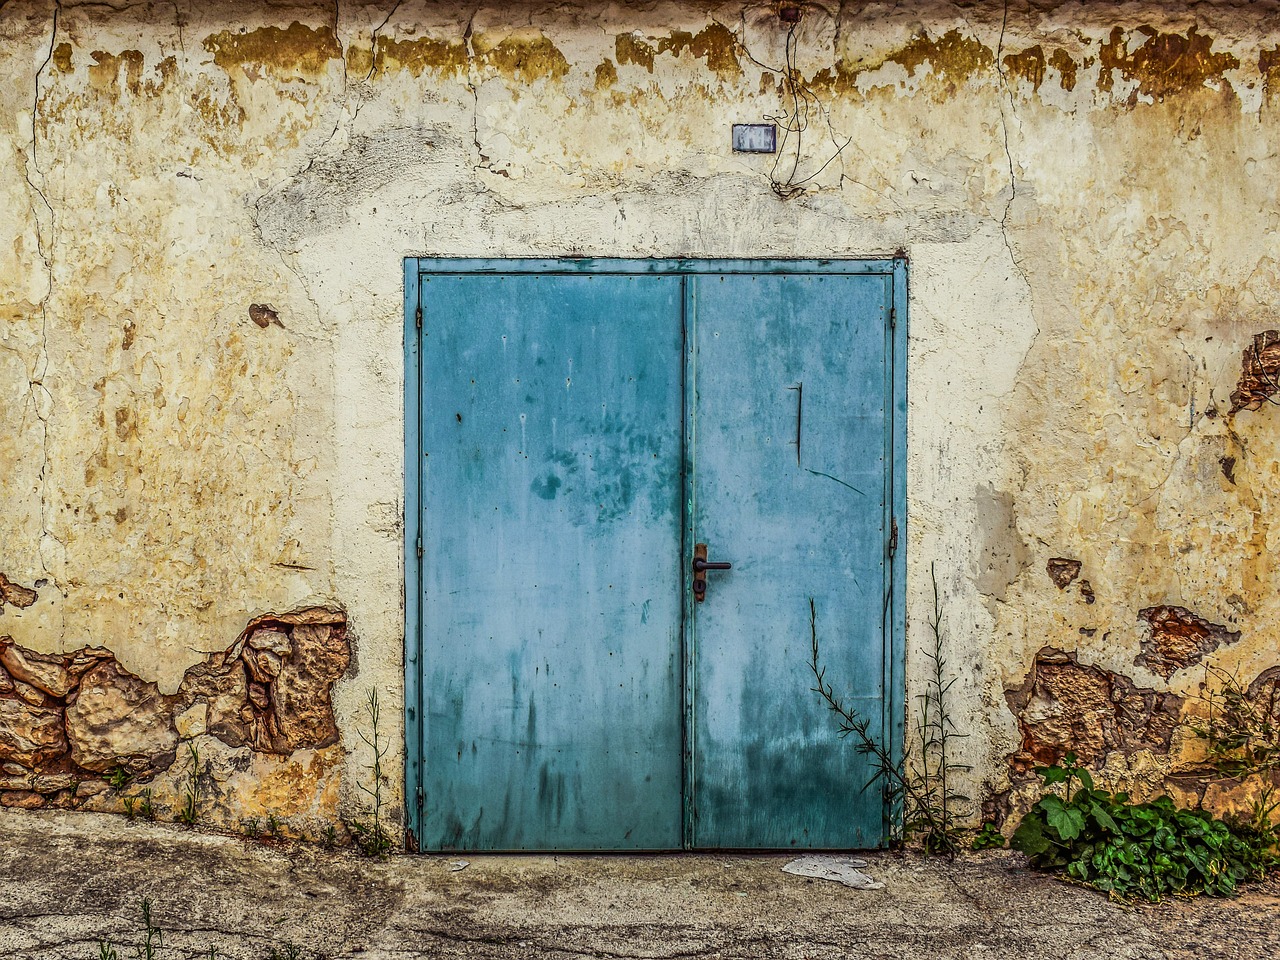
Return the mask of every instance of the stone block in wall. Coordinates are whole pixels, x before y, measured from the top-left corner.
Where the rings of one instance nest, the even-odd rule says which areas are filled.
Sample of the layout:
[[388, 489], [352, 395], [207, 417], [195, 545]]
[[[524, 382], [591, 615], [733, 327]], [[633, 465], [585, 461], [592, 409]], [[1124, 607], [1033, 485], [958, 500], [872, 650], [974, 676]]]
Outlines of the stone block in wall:
[[206, 722], [207, 732], [230, 746], [238, 747], [252, 741], [252, 732], [244, 714], [248, 706], [248, 681], [243, 663], [237, 658], [226, 658], [221, 654], [216, 654], [206, 663], [197, 665], [188, 670], [178, 691], [178, 702], [186, 708], [200, 701], [206, 702], [208, 710]]
[[291, 654], [282, 660], [279, 675], [269, 687], [272, 707], [283, 739], [288, 749], [328, 746], [338, 741], [338, 733], [330, 702], [330, 690], [333, 684], [346, 670], [349, 664], [349, 652], [344, 632], [325, 624], [301, 624], [291, 630]]
[[29, 768], [55, 760], [66, 752], [68, 744], [63, 727], [62, 710], [41, 705], [33, 705], [15, 697], [0, 698], [0, 760], [7, 760]]
[[175, 756], [178, 738], [173, 722], [173, 708], [169, 698], [164, 697], [154, 683], [147, 683], [124, 671], [114, 660], [101, 662], [85, 674], [66, 709], [67, 734], [73, 759], [80, 767], [105, 773], [119, 764], [136, 774], [146, 774], [168, 766]]

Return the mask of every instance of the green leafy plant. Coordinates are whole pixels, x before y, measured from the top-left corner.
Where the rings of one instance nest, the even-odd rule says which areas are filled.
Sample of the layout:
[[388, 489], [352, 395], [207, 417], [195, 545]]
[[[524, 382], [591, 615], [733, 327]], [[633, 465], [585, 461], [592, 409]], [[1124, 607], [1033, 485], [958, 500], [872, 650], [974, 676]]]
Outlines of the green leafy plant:
[[124, 807], [126, 816], [129, 821], [133, 821], [136, 817], [137, 813], [136, 809], [137, 797], [129, 796], [124, 796], [122, 800]]
[[98, 944], [98, 960], [119, 960], [117, 952], [114, 946], [110, 941], [100, 940]]
[[286, 941], [278, 946], [273, 946], [269, 955], [268, 960], [300, 960], [302, 954], [301, 949], [290, 941]]
[[200, 761], [198, 749], [194, 741], [190, 741], [188, 745], [190, 768], [183, 787], [183, 800], [181, 808], [178, 813], [178, 819], [188, 826], [194, 826], [198, 818], [198, 804]]
[[321, 840], [321, 847], [327, 850], [332, 850], [337, 844], [337, 836], [335, 827], [331, 824], [326, 826], [324, 834]]
[[983, 823], [981, 827], [970, 843], [970, 850], [977, 851], [1004, 848], [1006, 844], [1005, 838], [999, 828], [992, 822], [988, 821]]
[[949, 693], [957, 678], [946, 676], [944, 614], [935, 571], [931, 566], [934, 610], [930, 622], [932, 644], [923, 652], [930, 668], [924, 691], [917, 698], [917, 708], [913, 721], [914, 743], [908, 743], [901, 758], [871, 734], [871, 721], [843, 702], [826, 679], [826, 667], [821, 665], [814, 600], [810, 598], [811, 653], [810, 666], [816, 684], [813, 688], [836, 717], [840, 737], [854, 736], [857, 751], [869, 757], [874, 771], [863, 790], [881, 781], [888, 802], [902, 812], [901, 840], [917, 837], [926, 853], [953, 856], [960, 850], [959, 807], [970, 800], [954, 788], [954, 776], [970, 768], [954, 761], [950, 741], [963, 736], [954, 725], [949, 705]]
[[372, 752], [370, 770], [372, 786], [358, 784], [359, 789], [369, 797], [372, 805], [372, 816], [369, 823], [357, 821], [349, 826], [357, 850], [365, 856], [382, 857], [394, 847], [393, 838], [383, 824], [383, 786], [384, 780], [383, 763], [387, 749], [380, 732], [380, 706], [377, 689], [370, 690], [366, 699], [365, 711], [369, 721], [369, 730], [359, 730], [359, 736]]
[[111, 771], [107, 779], [108, 784], [116, 791], [119, 792], [131, 782], [133, 778], [129, 771], [121, 765], [117, 765]]
[[244, 821], [245, 833], [251, 839], [257, 839], [261, 831], [261, 824], [259, 818], [249, 818]]
[[1010, 846], [1025, 853], [1038, 868], [1065, 872], [1070, 878], [1124, 900], [1140, 898], [1156, 902], [1169, 895], [1204, 893], [1229, 897], [1243, 881], [1262, 878], [1271, 862], [1265, 849], [1236, 834], [1229, 825], [1200, 810], [1178, 809], [1167, 796], [1145, 804], [1131, 802], [1126, 794], [1096, 789], [1089, 772], [1068, 753], [1062, 763], [1035, 769], [1049, 789], [1022, 820], [1012, 838]]
[[268, 833], [272, 839], [278, 841], [282, 839], [282, 826], [278, 817], [271, 813], [267, 818], [267, 829]]

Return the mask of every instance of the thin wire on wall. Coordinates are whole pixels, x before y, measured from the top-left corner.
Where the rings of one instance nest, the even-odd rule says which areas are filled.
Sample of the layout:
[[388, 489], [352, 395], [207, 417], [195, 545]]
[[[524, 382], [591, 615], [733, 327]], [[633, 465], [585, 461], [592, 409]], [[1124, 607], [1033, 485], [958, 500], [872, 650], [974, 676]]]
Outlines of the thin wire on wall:
[[[783, 82], [783, 108], [779, 113], [765, 117], [781, 127], [782, 135], [769, 177], [772, 191], [781, 199], [788, 200], [804, 194], [808, 186], [835, 160], [852, 141], [851, 137], [840, 140], [833, 129], [829, 110], [803, 80], [797, 66], [797, 31], [800, 21], [795, 21], [788, 29], [785, 46], [785, 68], [782, 72]], [[801, 176], [801, 166], [805, 159], [804, 152], [805, 135], [815, 114], [821, 117], [827, 128], [828, 135], [835, 146], [835, 152], [810, 173]], [[779, 170], [788, 159], [791, 169], [785, 179], [779, 177]], [[795, 144], [789, 150], [788, 143]]]

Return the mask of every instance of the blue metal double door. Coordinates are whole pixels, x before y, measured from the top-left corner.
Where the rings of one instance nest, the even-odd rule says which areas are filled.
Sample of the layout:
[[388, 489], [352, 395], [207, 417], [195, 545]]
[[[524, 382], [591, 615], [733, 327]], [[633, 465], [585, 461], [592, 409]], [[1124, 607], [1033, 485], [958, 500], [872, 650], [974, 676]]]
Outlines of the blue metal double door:
[[900, 743], [901, 598], [894, 575], [905, 397], [898, 371], [905, 272], [902, 262], [410, 261], [406, 273], [410, 339], [410, 398], [418, 407], [409, 537], [423, 559], [410, 566], [408, 720], [410, 824], [424, 850], [846, 849], [882, 845], [890, 814], [866, 757], [839, 737], [834, 719], [814, 688], [811, 655], [815, 628], [828, 679], [885, 744]]

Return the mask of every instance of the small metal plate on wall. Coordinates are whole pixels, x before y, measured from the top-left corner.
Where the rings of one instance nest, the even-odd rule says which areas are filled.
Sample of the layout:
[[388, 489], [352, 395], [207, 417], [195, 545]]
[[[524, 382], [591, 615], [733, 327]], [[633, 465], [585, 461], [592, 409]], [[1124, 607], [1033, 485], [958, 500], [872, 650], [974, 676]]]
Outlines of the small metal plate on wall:
[[772, 154], [776, 152], [776, 124], [733, 124], [732, 129], [732, 147], [735, 152], [760, 153]]

